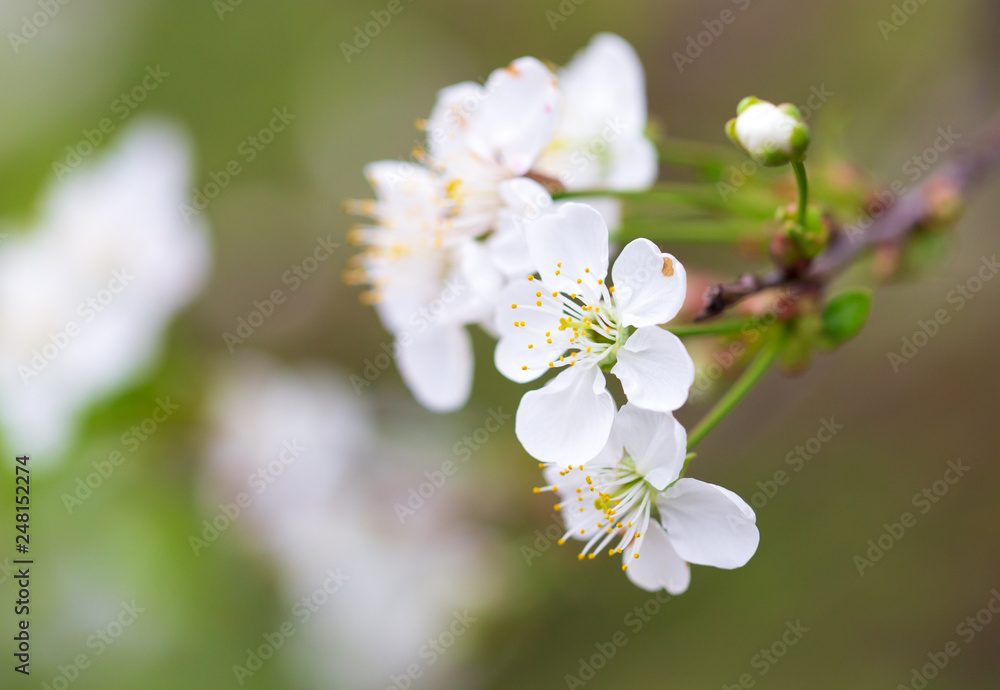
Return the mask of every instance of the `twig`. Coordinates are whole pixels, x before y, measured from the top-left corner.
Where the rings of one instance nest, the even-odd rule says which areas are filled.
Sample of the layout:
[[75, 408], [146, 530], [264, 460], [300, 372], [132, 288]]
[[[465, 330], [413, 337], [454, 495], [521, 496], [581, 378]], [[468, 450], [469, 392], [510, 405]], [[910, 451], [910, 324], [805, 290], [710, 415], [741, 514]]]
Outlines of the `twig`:
[[1000, 116], [996, 116], [978, 140], [978, 145], [961, 152], [887, 209], [864, 230], [853, 233], [836, 231], [827, 249], [803, 270], [775, 269], [761, 276], [745, 274], [732, 283], [715, 285], [706, 292], [704, 309], [694, 320], [701, 321], [717, 316], [744, 298], [777, 287], [797, 287], [814, 290], [820, 288], [848, 266], [862, 251], [878, 245], [900, 243], [916, 230], [928, 224], [940, 216], [943, 205], [964, 200], [981, 184], [1000, 171]]

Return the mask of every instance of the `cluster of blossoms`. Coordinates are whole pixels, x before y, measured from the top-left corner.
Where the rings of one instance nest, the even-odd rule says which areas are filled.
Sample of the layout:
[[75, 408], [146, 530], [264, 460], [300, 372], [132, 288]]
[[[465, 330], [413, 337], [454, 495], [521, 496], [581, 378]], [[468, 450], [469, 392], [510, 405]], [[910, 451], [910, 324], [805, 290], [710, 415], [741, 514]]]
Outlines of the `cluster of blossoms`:
[[[746, 564], [760, 540], [752, 509], [736, 495], [719, 487], [684, 477], [688, 435], [671, 414], [686, 403], [696, 366], [679, 338], [664, 328], [681, 310], [688, 288], [683, 263], [648, 239], [635, 239], [622, 248], [611, 267], [612, 234], [619, 212], [613, 199], [599, 198], [600, 192], [636, 191], [651, 188], [657, 177], [657, 151], [645, 134], [646, 101], [642, 67], [633, 49], [619, 37], [603, 33], [557, 73], [534, 58], [522, 58], [491, 74], [484, 84], [464, 83], [443, 89], [425, 127], [428, 145], [415, 153], [420, 164], [378, 161], [365, 170], [377, 199], [348, 202], [348, 210], [373, 219], [352, 232], [363, 248], [346, 278], [371, 287], [365, 295], [395, 338], [394, 351], [402, 377], [420, 403], [435, 411], [461, 408], [471, 392], [473, 362], [467, 325], [478, 324], [496, 339], [496, 369], [513, 382], [526, 383], [559, 369], [543, 387], [524, 393], [516, 415], [516, 436], [544, 470], [547, 485], [535, 490], [558, 493], [569, 538], [586, 541], [580, 559], [593, 558], [599, 551], [625, 555], [626, 574], [641, 587], [681, 593], [689, 586], [689, 562], [731, 569]], [[606, 385], [606, 371], [616, 376], [627, 401], [620, 409]], [[755, 136], [757, 123], [736, 126], [737, 134]], [[567, 200], [552, 197], [584, 191], [598, 194]]]

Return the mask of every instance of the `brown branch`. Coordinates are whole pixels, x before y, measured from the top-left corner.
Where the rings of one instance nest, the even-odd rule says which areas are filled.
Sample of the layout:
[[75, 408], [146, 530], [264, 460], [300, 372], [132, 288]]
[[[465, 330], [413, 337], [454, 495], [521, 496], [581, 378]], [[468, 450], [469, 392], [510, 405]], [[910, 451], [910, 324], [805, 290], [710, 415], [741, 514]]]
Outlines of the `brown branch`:
[[901, 243], [917, 230], [935, 221], [969, 197], [974, 190], [1000, 170], [1000, 116], [996, 116], [978, 139], [975, 146], [965, 149], [886, 209], [863, 230], [857, 232], [835, 231], [828, 247], [803, 270], [777, 268], [761, 276], [743, 274], [735, 282], [713, 286], [706, 292], [704, 309], [694, 320], [701, 321], [717, 316], [746, 297], [777, 287], [801, 288], [814, 290], [820, 288], [848, 266], [865, 250], [876, 246]]

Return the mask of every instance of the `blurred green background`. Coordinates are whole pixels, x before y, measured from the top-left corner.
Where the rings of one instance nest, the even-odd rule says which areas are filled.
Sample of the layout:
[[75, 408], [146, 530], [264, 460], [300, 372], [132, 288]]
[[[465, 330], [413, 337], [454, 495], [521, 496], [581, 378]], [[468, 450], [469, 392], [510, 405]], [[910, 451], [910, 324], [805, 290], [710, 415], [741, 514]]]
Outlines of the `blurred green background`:
[[[813, 86], [833, 93], [812, 120], [815, 152], [842, 153], [882, 180], [907, 179], [902, 167], [949, 125], [967, 142], [1000, 105], [1000, 9], [988, 0], [895, 3], [917, 9], [898, 30], [882, 36], [895, 8], [889, 0], [562, 1], [565, 21], [549, 24], [560, 0], [403, 0], [404, 11], [348, 63], [341, 48], [384, 2], [246, 1], [222, 11], [211, 0], [74, 0], [20, 51], [0, 45], [0, 217], [28, 218], [64, 149], [111, 112], [112, 103], [157, 64], [170, 76], [130, 115], [165, 114], [189, 130], [195, 144], [199, 187], [235, 156], [238, 144], [267, 124], [272, 109], [285, 107], [297, 117], [209, 206], [215, 265], [207, 289], [174, 326], [161, 364], [135, 386], [93, 408], [73, 452], [33, 485], [35, 555], [32, 676], [26, 680], [11, 672], [12, 580], [2, 581], [0, 687], [42, 687], [124, 600], [138, 599], [149, 611], [72, 688], [236, 688], [231, 665], [287, 616], [273, 565], [229, 534], [201, 558], [193, 558], [186, 539], [210, 513], [196, 493], [202, 455], [204, 381], [215, 360], [228, 358], [222, 335], [328, 232], [343, 246], [253, 337], [250, 346], [291, 362], [318, 360], [357, 375], [388, 340], [375, 315], [339, 277], [353, 251], [343, 241], [352, 220], [340, 212], [341, 199], [371, 194], [360, 172], [367, 161], [406, 157], [419, 138], [413, 121], [428, 114], [439, 87], [478, 78], [524, 54], [564, 63], [598, 31], [613, 31], [633, 42], [646, 67], [651, 114], [670, 135], [724, 144], [722, 126], [744, 95], [804, 104]], [[955, 627], [984, 607], [1000, 584], [998, 358], [1000, 280], [986, 286], [897, 374], [886, 357], [997, 249], [998, 184], [992, 184], [971, 203], [943, 261], [919, 282], [897, 284], [878, 293], [870, 325], [856, 340], [794, 379], [773, 374], [701, 447], [692, 475], [725, 485], [755, 505], [762, 537], [759, 551], [745, 568], [730, 573], [696, 566], [691, 587], [636, 630], [625, 618], [651, 596], [628, 583], [614, 562], [578, 563], [574, 550], [549, 549], [527, 565], [524, 552], [552, 522], [550, 503], [531, 494], [538, 472], [507, 424], [465, 465], [451, 491], [464, 519], [488, 532], [500, 564], [498, 599], [459, 643], [461, 660], [446, 678], [414, 681], [412, 687], [557, 688], [620, 629], [628, 640], [585, 687], [718, 688], [736, 686], [768, 688], [895, 688], [952, 639], [962, 650], [930, 685], [974, 690], [1000, 688], [1000, 621], [965, 642]], [[450, 456], [452, 444], [480, 426], [489, 409], [515, 410], [522, 389], [493, 370], [490, 339], [478, 334], [475, 394], [463, 412], [440, 417], [419, 409], [391, 369], [361, 395], [376, 408], [380, 434], [401, 444], [428, 442]], [[181, 411], [84, 506], [69, 516], [59, 497], [165, 394], [181, 402]], [[972, 468], [862, 577], [853, 560], [913, 503], [914, 494], [933, 484], [958, 457]], [[772, 497], [751, 498], [830, 417], [844, 427]], [[244, 683], [253, 688], [331, 688], [290, 652]], [[672, 56], [729, 7], [737, 18], [681, 72]], [[745, 265], [736, 254], [679, 246], [668, 248], [687, 263], [733, 275]], [[788, 620], [809, 631], [762, 675], [758, 653], [779, 641]], [[10, 467], [1, 479], [0, 561], [13, 554]], [[37, 3], [8, 0], [0, 10], [0, 27], [14, 32]], [[441, 457], [413, 452], [416, 471], [440, 466]], [[406, 487], [384, 502], [387, 519]], [[680, 414], [690, 424], [702, 411], [694, 405]]]

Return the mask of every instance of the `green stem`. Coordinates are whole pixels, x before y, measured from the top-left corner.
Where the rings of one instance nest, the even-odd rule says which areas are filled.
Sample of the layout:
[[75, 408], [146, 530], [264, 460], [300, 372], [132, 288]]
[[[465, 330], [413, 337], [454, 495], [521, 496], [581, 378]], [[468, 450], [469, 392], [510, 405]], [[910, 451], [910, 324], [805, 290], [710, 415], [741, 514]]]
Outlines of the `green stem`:
[[756, 220], [703, 218], [688, 219], [676, 218], [655, 219], [651, 218], [634, 218], [626, 220], [623, 226], [613, 232], [614, 239], [627, 240], [643, 237], [662, 242], [709, 243], [731, 243], [765, 238], [771, 233], [766, 224]]
[[741, 189], [739, 194], [731, 194], [727, 188], [725, 194], [713, 185], [676, 183], [660, 183], [647, 190], [628, 191], [610, 190], [595, 190], [564, 192], [554, 197], [562, 200], [585, 199], [591, 197], [600, 197], [621, 199], [630, 205], [635, 204], [671, 205], [695, 210], [703, 213], [707, 211], [759, 219], [773, 218], [775, 208], [780, 202], [773, 194], [759, 190]]
[[680, 338], [704, 336], [709, 335], [721, 335], [738, 333], [746, 326], [753, 322], [748, 320], [729, 320], [727, 321], [718, 321], [701, 324], [679, 325], [668, 325], [663, 327], [667, 330]]
[[809, 192], [807, 175], [804, 164], [799, 161], [792, 161], [791, 165], [794, 171], [798, 187], [798, 220], [800, 227], [805, 228]]
[[765, 345], [741, 376], [691, 432], [688, 436], [688, 451], [690, 452], [721, 420], [725, 418], [761, 379], [768, 370], [786, 340], [787, 328], [784, 328], [780, 334]]

